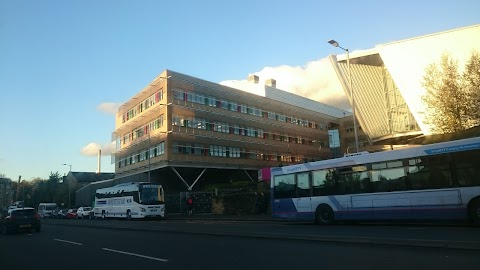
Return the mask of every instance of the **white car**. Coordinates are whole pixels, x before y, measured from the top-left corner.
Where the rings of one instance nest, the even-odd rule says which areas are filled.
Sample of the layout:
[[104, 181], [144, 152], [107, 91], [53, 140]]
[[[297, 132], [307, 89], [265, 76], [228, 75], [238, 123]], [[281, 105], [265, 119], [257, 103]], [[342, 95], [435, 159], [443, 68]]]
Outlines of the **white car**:
[[90, 218], [90, 213], [92, 209], [91, 207], [80, 207], [79, 209], [78, 207], [77, 214], [77, 218], [82, 218], [82, 219], [86, 217], [86, 218]]

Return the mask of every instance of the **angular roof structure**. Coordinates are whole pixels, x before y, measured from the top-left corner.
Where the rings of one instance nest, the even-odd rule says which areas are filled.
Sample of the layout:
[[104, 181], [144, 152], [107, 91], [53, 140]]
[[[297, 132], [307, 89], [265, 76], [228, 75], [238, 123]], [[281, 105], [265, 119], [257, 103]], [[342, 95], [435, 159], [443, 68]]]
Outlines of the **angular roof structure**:
[[[425, 90], [422, 85], [423, 78], [426, 68], [431, 64], [440, 62], [442, 54], [447, 53], [454, 59], [458, 60], [459, 68], [463, 68], [473, 51], [480, 52], [480, 25], [466, 27], [419, 37], [378, 45], [374, 49], [349, 53], [352, 84], [352, 89], [349, 88], [349, 69], [345, 55], [329, 57], [345, 92], [351, 104], [355, 104], [356, 116], [360, 125], [373, 143], [392, 139], [431, 134], [432, 128], [425, 120], [426, 108], [422, 101]], [[353, 92], [354, 103], [349, 93]]]

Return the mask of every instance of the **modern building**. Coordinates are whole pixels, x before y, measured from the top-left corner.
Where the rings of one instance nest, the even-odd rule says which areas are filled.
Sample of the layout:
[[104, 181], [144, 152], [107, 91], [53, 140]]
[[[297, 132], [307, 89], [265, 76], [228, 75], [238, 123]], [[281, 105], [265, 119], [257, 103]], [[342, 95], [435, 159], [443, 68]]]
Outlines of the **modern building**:
[[[188, 190], [220, 181], [256, 180], [259, 169], [334, 157], [355, 151], [355, 134], [352, 113], [304, 98], [276, 88], [276, 82], [273, 78], [261, 83], [256, 75], [250, 76], [248, 82], [237, 82], [228, 86], [210, 82], [166, 69], [154, 80], [119, 108], [113, 138], [116, 142], [116, 151], [112, 156], [112, 161], [115, 165], [115, 182], [148, 181], [163, 183], [167, 191]], [[347, 62], [347, 55], [329, 56], [330, 61], [351, 104], [355, 104], [355, 113], [358, 124], [359, 151], [377, 151], [389, 146], [408, 143], [409, 138], [431, 134], [431, 128], [425, 121], [425, 107], [421, 100], [424, 92], [422, 81], [426, 69], [430, 64], [439, 62], [443, 53], [448, 53], [457, 60], [462, 68], [474, 50], [480, 51], [480, 25], [458, 29], [380, 45], [368, 50], [350, 52]]]
[[268, 80], [266, 84], [260, 84], [256, 75], [250, 78], [252, 87], [260, 87], [270, 94], [264, 97], [222, 85], [210, 82], [172, 71], [166, 70], [142, 90], [120, 107], [116, 116], [116, 128], [113, 134], [116, 144], [116, 151], [112, 156], [115, 167], [115, 179], [123, 181], [149, 181], [163, 183], [167, 191], [188, 190], [220, 181], [227, 182], [242, 180], [257, 181], [257, 171], [264, 167], [272, 167], [315, 160], [331, 158], [330, 141], [339, 141], [338, 134], [328, 131], [340, 127], [340, 118], [351, 113], [276, 89], [274, 80]]
[[[463, 68], [473, 51], [480, 52], [480, 25], [471, 26], [380, 45], [368, 50], [351, 52], [349, 56], [352, 82], [352, 89], [349, 88], [349, 70], [347, 60], [347, 55], [329, 57], [348, 98], [351, 104], [354, 99], [356, 117], [361, 128], [366, 135], [359, 140], [361, 145], [389, 144], [404, 143], [410, 138], [417, 136], [431, 134], [432, 127], [426, 121], [426, 108], [421, 99], [425, 92], [422, 82], [428, 66], [435, 63], [439, 64], [443, 53], [447, 53], [454, 59], [458, 60], [459, 68]], [[353, 98], [349, 93], [353, 92]], [[351, 141], [349, 146], [353, 146]]]

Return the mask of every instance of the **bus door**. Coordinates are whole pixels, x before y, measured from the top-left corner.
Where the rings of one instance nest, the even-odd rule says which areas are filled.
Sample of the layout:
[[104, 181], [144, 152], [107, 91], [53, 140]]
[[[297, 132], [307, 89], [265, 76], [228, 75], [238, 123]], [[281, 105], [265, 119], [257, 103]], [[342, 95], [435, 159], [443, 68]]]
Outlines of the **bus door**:
[[300, 219], [307, 219], [312, 213], [311, 201], [310, 176], [309, 171], [304, 173], [298, 173], [296, 179], [296, 193], [297, 197], [296, 199], [297, 217]]

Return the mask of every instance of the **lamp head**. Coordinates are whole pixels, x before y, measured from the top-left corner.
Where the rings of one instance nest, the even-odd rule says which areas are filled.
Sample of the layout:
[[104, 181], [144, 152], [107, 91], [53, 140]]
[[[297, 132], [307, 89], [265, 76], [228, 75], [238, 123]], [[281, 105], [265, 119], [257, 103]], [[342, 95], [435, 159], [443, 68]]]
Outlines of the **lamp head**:
[[333, 40], [329, 40], [328, 43], [335, 47], [339, 47], [339, 43], [332, 39]]

